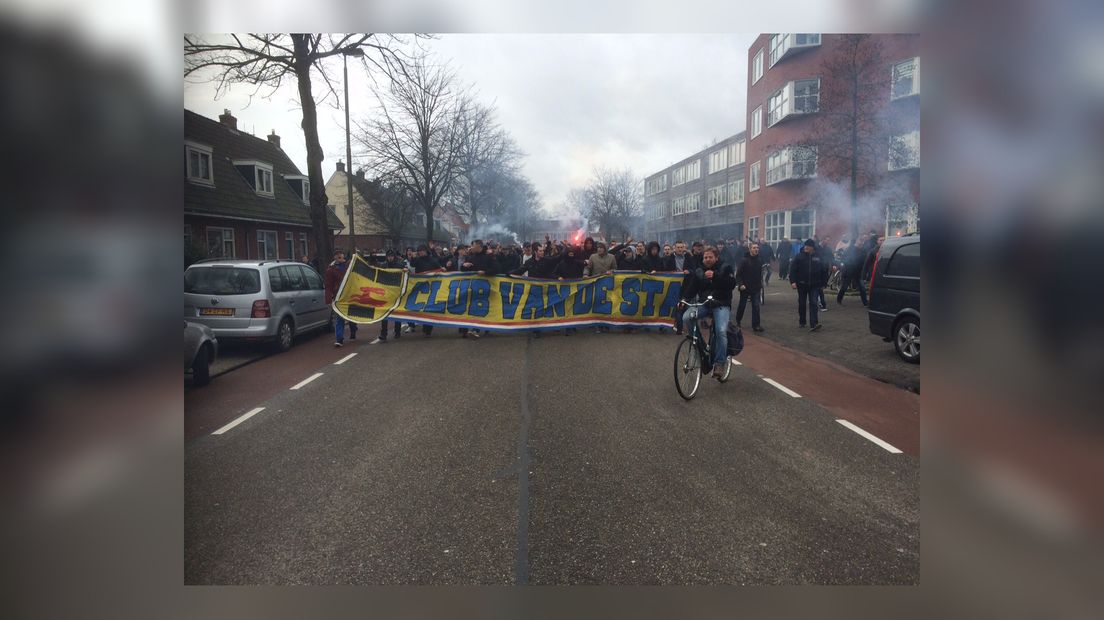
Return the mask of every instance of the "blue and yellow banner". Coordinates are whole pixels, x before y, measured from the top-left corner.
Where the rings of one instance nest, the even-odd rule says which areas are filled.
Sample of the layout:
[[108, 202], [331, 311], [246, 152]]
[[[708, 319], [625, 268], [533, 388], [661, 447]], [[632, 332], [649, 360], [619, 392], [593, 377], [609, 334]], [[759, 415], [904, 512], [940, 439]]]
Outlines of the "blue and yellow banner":
[[644, 274], [637, 272], [615, 272], [609, 275], [569, 280], [552, 280], [510, 276], [480, 276], [473, 273], [452, 272], [409, 275], [402, 271], [371, 267], [355, 256], [334, 302], [334, 310], [348, 320], [358, 323], [373, 323], [385, 319], [429, 325], [484, 329], [493, 331], [542, 330], [603, 325], [633, 327], [670, 326], [679, 301], [683, 277], [681, 273]]

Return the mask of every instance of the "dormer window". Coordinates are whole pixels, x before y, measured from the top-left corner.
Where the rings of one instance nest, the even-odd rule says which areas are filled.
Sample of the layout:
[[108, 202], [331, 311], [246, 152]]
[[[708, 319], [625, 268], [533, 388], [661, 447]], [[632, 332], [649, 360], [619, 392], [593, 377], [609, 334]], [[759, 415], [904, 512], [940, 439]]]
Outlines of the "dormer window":
[[234, 160], [234, 165], [258, 195], [269, 197], [274, 197], [273, 178], [273, 168], [271, 164], [253, 160]]
[[304, 204], [309, 206], [310, 198], [310, 183], [308, 177], [301, 175], [284, 175], [284, 179]]
[[186, 155], [187, 177], [189, 181], [209, 185], [213, 185], [212, 160], [213, 152], [212, 147], [198, 143], [186, 141]]

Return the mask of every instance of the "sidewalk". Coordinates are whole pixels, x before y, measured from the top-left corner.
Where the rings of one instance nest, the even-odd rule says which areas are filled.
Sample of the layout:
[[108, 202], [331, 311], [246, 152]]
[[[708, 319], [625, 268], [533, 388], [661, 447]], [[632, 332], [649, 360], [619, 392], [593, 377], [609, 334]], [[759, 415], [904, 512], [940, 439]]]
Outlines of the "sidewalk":
[[[819, 321], [823, 326], [820, 331], [813, 333], [798, 327], [797, 302], [797, 291], [791, 289], [789, 283], [773, 278], [766, 290], [766, 301], [762, 309], [762, 325], [767, 331], [760, 336], [751, 330], [751, 310], [749, 302], [742, 324], [748, 347], [753, 347], [756, 338], [765, 336], [787, 347], [828, 360], [866, 376], [918, 393], [920, 389], [920, 365], [909, 364], [898, 358], [892, 342], [886, 342], [869, 331], [867, 309], [862, 306], [857, 294], [845, 296], [842, 307], [836, 303], [835, 293], [825, 292], [829, 305], [829, 311], [819, 313]], [[732, 318], [733, 323], [738, 305], [738, 290], [734, 296]]]

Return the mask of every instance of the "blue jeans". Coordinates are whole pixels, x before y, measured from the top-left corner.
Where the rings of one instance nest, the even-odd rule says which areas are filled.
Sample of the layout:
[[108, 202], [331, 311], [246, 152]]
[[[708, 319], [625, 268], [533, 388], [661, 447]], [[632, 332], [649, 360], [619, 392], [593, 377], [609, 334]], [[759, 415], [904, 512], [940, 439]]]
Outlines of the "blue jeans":
[[699, 320], [708, 316], [713, 316], [714, 322], [712, 331], [713, 365], [723, 364], [727, 356], [727, 336], [726, 332], [730, 317], [731, 309], [727, 304], [714, 308], [709, 308], [705, 306], [687, 309], [683, 316], [683, 323], [691, 321], [690, 314], [693, 310], [697, 310]]
[[[346, 320], [339, 315], [335, 315], [335, 341], [341, 344], [344, 340], [344, 335]], [[350, 333], [352, 337], [356, 336], [358, 328], [357, 323], [349, 322]]]

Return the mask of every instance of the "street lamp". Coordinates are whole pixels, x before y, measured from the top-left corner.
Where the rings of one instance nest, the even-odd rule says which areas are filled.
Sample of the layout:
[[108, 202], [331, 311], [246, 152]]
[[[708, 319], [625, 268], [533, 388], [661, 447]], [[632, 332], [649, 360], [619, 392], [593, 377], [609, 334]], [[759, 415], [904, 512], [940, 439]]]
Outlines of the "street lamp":
[[349, 56], [364, 57], [364, 50], [358, 47], [342, 50], [343, 66], [346, 130], [347, 163], [347, 192], [348, 198], [347, 211], [349, 222], [350, 248], [354, 253], [356, 249], [353, 207], [353, 195], [354, 187], [351, 154], [351, 145], [349, 99], [347, 60]]

